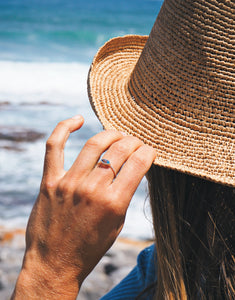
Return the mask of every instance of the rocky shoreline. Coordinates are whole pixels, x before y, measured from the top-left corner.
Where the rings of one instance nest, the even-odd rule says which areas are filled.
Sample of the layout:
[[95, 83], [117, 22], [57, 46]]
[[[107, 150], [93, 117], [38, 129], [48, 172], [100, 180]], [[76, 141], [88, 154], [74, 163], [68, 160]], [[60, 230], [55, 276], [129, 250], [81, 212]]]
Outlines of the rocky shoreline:
[[[27, 207], [32, 206], [32, 202], [35, 197], [35, 193], [31, 188], [39, 180], [37, 176], [41, 176], [41, 168], [38, 168], [41, 152], [38, 156], [38, 145], [42, 143], [48, 134], [45, 126], [35, 126], [31, 128], [30, 123], [34, 121], [30, 116], [37, 112], [35, 116], [35, 120], [39, 120], [44, 114], [44, 110], [39, 108], [50, 104], [45, 102], [31, 104], [27, 106], [22, 103], [15, 105], [7, 101], [0, 103], [0, 111], [6, 113], [5, 116], [9, 115], [10, 119], [16, 120], [17, 113], [21, 118], [21, 122], [8, 122], [8, 119], [2, 119], [0, 126], [0, 150], [4, 155], [0, 158], [6, 168], [2, 174], [2, 182], [1, 199], [0, 203], [2, 215], [5, 218], [6, 213], [14, 216], [17, 209], [22, 209], [23, 213], [17, 215], [25, 217]], [[98, 299], [108, 291], [130, 272], [131, 269], [135, 266], [138, 253], [152, 242], [147, 241], [134, 241], [129, 239], [119, 238], [88, 277], [83, 284], [78, 299], [83, 300], [93, 300]], [[21, 267], [25, 246], [25, 229], [11, 229], [0, 226], [0, 300], [9, 300]], [[80, 140], [86, 140], [90, 135], [95, 133], [91, 127], [84, 133], [80, 132]], [[62, 111], [61, 115], [71, 115], [71, 109], [63, 106], [58, 106], [58, 111]], [[77, 148], [80, 144], [74, 138], [75, 146], [74, 154]], [[52, 110], [48, 109], [46, 117], [51, 117]], [[34, 144], [37, 146], [29, 150], [28, 149]], [[24, 118], [29, 118], [29, 121], [25, 122]], [[6, 218], [6, 224], [11, 220]], [[31, 108], [35, 106], [35, 110]], [[40, 128], [39, 132], [36, 128]], [[38, 172], [39, 175], [34, 175]], [[15, 185], [17, 188], [15, 192]]]
[[38, 140], [43, 138], [45, 135], [44, 133], [35, 131], [35, 130], [30, 129], [21, 127], [7, 126], [0, 126], [0, 148], [7, 150], [15, 151], [17, 152], [22, 151], [24, 150], [21, 145], [24, 142], [34, 142]]
[[[119, 238], [102, 259], [93, 271], [87, 278], [83, 284], [77, 300], [94, 300], [98, 299], [118, 283], [121, 279], [125, 277], [135, 265], [137, 256], [140, 251], [152, 243], [151, 241], [137, 241], [123, 238]], [[6, 230], [5, 228], [0, 228], [0, 300], [9, 300], [15, 284], [21, 266], [25, 245], [25, 230], [23, 229]]]

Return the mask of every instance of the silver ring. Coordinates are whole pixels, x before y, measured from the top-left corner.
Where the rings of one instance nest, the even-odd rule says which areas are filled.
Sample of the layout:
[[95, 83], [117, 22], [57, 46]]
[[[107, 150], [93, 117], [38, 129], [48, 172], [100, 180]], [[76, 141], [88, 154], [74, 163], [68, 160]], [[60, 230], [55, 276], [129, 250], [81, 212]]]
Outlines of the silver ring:
[[114, 179], [116, 177], [116, 173], [109, 160], [107, 159], [101, 159], [99, 162], [99, 164], [106, 166], [112, 169], [112, 170], [114, 174]]

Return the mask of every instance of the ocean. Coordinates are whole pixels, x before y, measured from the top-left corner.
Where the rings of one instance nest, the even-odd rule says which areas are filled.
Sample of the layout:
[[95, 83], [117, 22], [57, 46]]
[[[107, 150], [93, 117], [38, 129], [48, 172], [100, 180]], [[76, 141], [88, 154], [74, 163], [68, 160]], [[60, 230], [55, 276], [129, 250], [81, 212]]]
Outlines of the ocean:
[[[66, 146], [65, 153], [65, 169], [69, 168], [88, 138], [99, 132], [102, 128], [90, 107], [87, 95], [86, 83], [88, 70], [93, 58], [99, 47], [112, 37], [128, 34], [135, 34], [148, 35], [159, 11], [163, 1], [151, 0], [132, 0], [126, 1], [102, 0], [98, 1], [92, 0], [81, 1], [69, 0], [0, 0], [0, 225], [8, 228], [25, 227], [31, 210], [38, 193], [42, 173], [45, 145], [46, 140], [57, 123], [76, 114], [82, 114], [85, 119], [85, 124], [79, 132], [72, 134]], [[121, 234], [126, 237], [140, 239], [147, 239], [152, 237], [152, 231], [150, 211], [147, 195], [146, 181], [143, 180], [133, 198], [127, 214], [125, 225]]]

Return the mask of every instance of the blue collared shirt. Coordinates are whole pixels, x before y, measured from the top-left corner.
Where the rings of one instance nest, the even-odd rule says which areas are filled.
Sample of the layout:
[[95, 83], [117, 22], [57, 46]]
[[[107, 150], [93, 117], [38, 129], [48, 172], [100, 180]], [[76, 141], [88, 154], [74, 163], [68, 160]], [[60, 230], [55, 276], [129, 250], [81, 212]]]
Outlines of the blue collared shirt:
[[155, 290], [157, 277], [156, 266], [156, 250], [155, 245], [151, 245], [139, 253], [137, 260], [137, 264], [133, 270], [116, 286], [107, 294], [100, 299], [102, 300], [106, 300], [110, 299], [115, 300], [130, 300], [139, 299], [152, 300]]

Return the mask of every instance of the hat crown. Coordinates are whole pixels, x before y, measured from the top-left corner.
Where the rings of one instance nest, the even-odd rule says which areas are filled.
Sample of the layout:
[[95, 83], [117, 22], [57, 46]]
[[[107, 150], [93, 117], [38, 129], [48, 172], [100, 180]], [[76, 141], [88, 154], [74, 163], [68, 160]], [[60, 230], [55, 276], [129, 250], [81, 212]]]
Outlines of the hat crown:
[[184, 57], [193, 62], [198, 63], [208, 62], [214, 58], [222, 57], [229, 64], [234, 63], [235, 21], [235, 2], [227, 0], [165, 0], [150, 34], [151, 38], [158, 40], [158, 47], [161, 46], [161, 50], [168, 52], [170, 48], [178, 53], [184, 53]]
[[136, 100], [148, 98], [147, 102], [159, 107], [161, 114], [170, 114], [174, 121], [179, 125], [187, 122], [187, 126], [192, 129], [207, 132], [217, 131], [221, 125], [221, 134], [235, 138], [234, 126], [235, 92], [235, 49], [234, 45], [235, 39], [234, 2], [230, 1], [200, 0], [165, 0], [141, 55], [131, 75], [129, 85], [130, 92]]
[[88, 88], [90, 101], [97, 115], [106, 129], [114, 128], [138, 137], [145, 143], [155, 147], [157, 154], [155, 164], [211, 180], [220, 183], [235, 186], [235, 74], [234, 70], [235, 60], [235, 0], [165, 0], [151, 32], [149, 37], [137, 36], [128, 36], [112, 39], [101, 48], [95, 57], [90, 70], [88, 81]]

